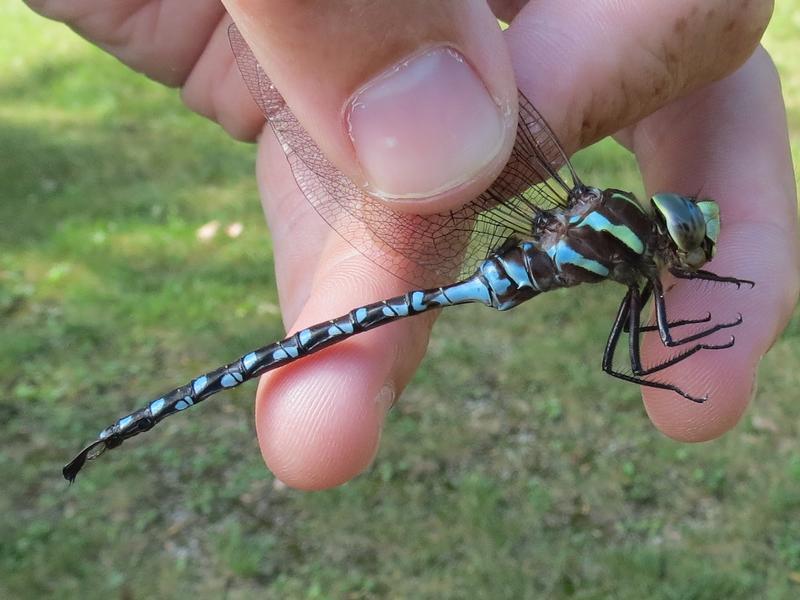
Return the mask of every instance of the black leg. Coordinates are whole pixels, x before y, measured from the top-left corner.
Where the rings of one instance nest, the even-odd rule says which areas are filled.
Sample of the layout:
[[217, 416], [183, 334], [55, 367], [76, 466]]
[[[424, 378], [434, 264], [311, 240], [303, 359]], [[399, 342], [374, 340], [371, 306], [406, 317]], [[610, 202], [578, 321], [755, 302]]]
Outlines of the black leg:
[[653, 291], [653, 285], [651, 281], [647, 280], [639, 295], [640, 297], [639, 302], [640, 308], [644, 308], [651, 296]]
[[[688, 394], [675, 385], [656, 381], [649, 381], [637, 376], [616, 371], [613, 367], [614, 356], [621, 335], [626, 324], [631, 332], [629, 339], [629, 347], [632, 369], [642, 371], [639, 353], [639, 341], [640, 329], [639, 325], [641, 309], [641, 296], [637, 287], [630, 287], [621, 303], [605, 348], [602, 365], [603, 371], [612, 376], [622, 380], [644, 386], [672, 391], [693, 402], [700, 403], [706, 401], [707, 397], [698, 398]], [[686, 356], [682, 356], [669, 364], [674, 364]], [[664, 364], [654, 370], [659, 370], [669, 365]]]
[[633, 370], [637, 376], [645, 376], [659, 371], [682, 361], [692, 355], [701, 350], [716, 350], [729, 348], [735, 345], [735, 337], [731, 336], [729, 341], [725, 344], [715, 345], [698, 344], [686, 350], [681, 352], [665, 361], [647, 369]]
[[755, 286], [755, 282], [748, 280], [740, 279], [732, 277], [720, 276], [707, 270], [687, 271], [681, 271], [676, 269], [670, 271], [675, 278], [690, 280], [701, 280], [735, 284], [737, 288], [743, 285], [749, 285], [751, 288]]
[[[669, 327], [672, 328], [690, 324], [695, 324], [708, 322], [712, 319], [710, 311], [705, 317], [697, 319], [684, 319], [668, 323]], [[651, 297], [653, 288], [652, 284], [649, 280], [645, 285], [640, 294], [641, 298], [640, 305], [642, 311]], [[639, 330], [643, 332], [654, 331], [658, 329], [656, 325], [648, 325], [646, 326], [641, 326]], [[627, 321], [624, 326], [625, 334], [630, 331], [629, 323]]]
[[[711, 350], [728, 348], [734, 345], [735, 339], [733, 335], [727, 344], [714, 345], [708, 344], [698, 344], [675, 355], [661, 363], [649, 368], [643, 368], [641, 362], [639, 343], [640, 334], [646, 329], [640, 326], [639, 320], [634, 320], [631, 316], [630, 325], [630, 356], [632, 372], [637, 376], [646, 376], [662, 370], [668, 367], [678, 363], [699, 351], [704, 349]], [[707, 319], [688, 321], [691, 322], [702, 322]], [[687, 341], [694, 338], [694, 336], [690, 336], [684, 340]], [[631, 314], [633, 314], [634, 305], [631, 305]], [[648, 328], [654, 330], [657, 326]], [[632, 303], [636, 300], [633, 297]], [[668, 325], [674, 325], [673, 322]]]
[[[668, 325], [670, 329], [673, 328], [690, 324], [708, 323], [711, 319], [711, 313], [709, 312], [705, 317], [696, 319], [687, 319], [669, 322]], [[658, 330], [658, 325], [647, 325], [645, 326], [640, 326], [640, 332], [646, 332]], [[626, 331], [629, 329], [626, 325]]]
[[[641, 313], [640, 299], [637, 294], [631, 293], [629, 323], [630, 332], [629, 341], [629, 352], [632, 372], [637, 377], [643, 377], [655, 373], [680, 362], [699, 351], [705, 349], [721, 349], [731, 347], [735, 341], [733, 337], [726, 345], [713, 345], [699, 344], [674, 356], [659, 364], [648, 368], [642, 368], [640, 349], [640, 336], [643, 329], [640, 324], [640, 319], [633, 316]], [[685, 397], [690, 397], [681, 391], [679, 393]]]
[[[639, 311], [641, 312], [646, 305], [652, 293], [652, 283], [648, 280], [645, 284], [641, 291], [636, 290], [640, 297], [639, 304]], [[630, 324], [627, 318], [624, 323], [623, 329], [625, 333], [629, 333], [630, 329]], [[630, 302], [630, 299], [627, 300]], [[629, 292], [630, 295], [630, 289]]]
[[[655, 279], [653, 282], [656, 311], [657, 327], [663, 344], [667, 347], [675, 347], [707, 336], [719, 330], [739, 325], [742, 321], [742, 314], [738, 315], [737, 319], [731, 322], [717, 324], [711, 327], [681, 339], [676, 340], [672, 338], [670, 331], [670, 324], [667, 317], [666, 307], [663, 288], [659, 280]], [[716, 349], [730, 346], [724, 345], [719, 347], [708, 346], [708, 349]]]
[[624, 297], [620, 305], [607, 341], [603, 356], [602, 367], [603, 371], [613, 376], [618, 376], [613, 369], [613, 360], [620, 337], [627, 322], [630, 309], [630, 301], [632, 293], [635, 288], [631, 287]]

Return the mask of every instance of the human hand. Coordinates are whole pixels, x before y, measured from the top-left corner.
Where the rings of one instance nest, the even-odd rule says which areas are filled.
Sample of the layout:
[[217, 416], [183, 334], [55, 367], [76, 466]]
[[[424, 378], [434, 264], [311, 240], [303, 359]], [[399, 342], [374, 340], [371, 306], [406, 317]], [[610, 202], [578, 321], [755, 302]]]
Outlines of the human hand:
[[[486, 117], [463, 128], [464, 139], [445, 140], [436, 124], [383, 113], [378, 121], [400, 123], [398, 134], [412, 132], [403, 161], [387, 165], [370, 145], [369, 121], [365, 124], [364, 153], [358, 152], [344, 127], [343, 113], [353, 93], [377, 75], [429, 46], [447, 43], [459, 49], [499, 106], [513, 106], [517, 83], [549, 121], [567, 149], [574, 150], [613, 132], [637, 154], [649, 192], [701, 190], [722, 203], [723, 234], [712, 270], [758, 281], [755, 291], [731, 295], [730, 290], [676, 285], [669, 302], [674, 314], [703, 314], [710, 305], [718, 315], [744, 314], [736, 345], [721, 357], [701, 352], [670, 372], [670, 379], [689, 390], [701, 389], [720, 399], [699, 407], [671, 394], [644, 389], [647, 410], [660, 430], [677, 439], [694, 440], [713, 438], [734, 425], [747, 403], [757, 362], [784, 326], [797, 297], [797, 246], [794, 187], [778, 80], [763, 49], [751, 56], [771, 11], [770, 3], [689, 1], [614, 7], [600, 1], [581, 3], [580, 10], [548, 0], [526, 5], [502, 35], [483, 2], [421, 2], [259, 3], [229, 0], [226, 4], [267, 71], [328, 157], [349, 176], [390, 194], [421, 197], [387, 201], [418, 212], [438, 211], [468, 200], [500, 171], [514, 137], [505, 115], [495, 118], [480, 109], [480, 93], [461, 92], [464, 110]], [[432, 319], [421, 317], [360, 335], [325, 352], [265, 376], [257, 394], [257, 425], [264, 459], [281, 480], [298, 488], [317, 489], [339, 484], [361, 471], [374, 456], [385, 411], [410, 377], [423, 355]], [[162, 81], [183, 86], [187, 105], [217, 120], [236, 137], [254, 136], [261, 122], [232, 65], [223, 10], [214, 2], [194, 2], [189, 16], [167, 2], [128, 2], [130, 21], [99, 17], [113, 12], [98, 1], [35, 2], [44, 10], [76, 11], [59, 14], [133, 66]], [[291, 331], [329, 318], [362, 303], [403, 292], [403, 285], [353, 250], [320, 221], [298, 190], [274, 138], [265, 134], [260, 147], [259, 178], [273, 238], [284, 320]], [[510, 21], [518, 2], [492, 2], [496, 15]], [[664, 355], [657, 339], [644, 346], [652, 363]], [[469, 144], [496, 148], [493, 153], [459, 152]], [[146, 25], [159, 10], [158, 27]]]

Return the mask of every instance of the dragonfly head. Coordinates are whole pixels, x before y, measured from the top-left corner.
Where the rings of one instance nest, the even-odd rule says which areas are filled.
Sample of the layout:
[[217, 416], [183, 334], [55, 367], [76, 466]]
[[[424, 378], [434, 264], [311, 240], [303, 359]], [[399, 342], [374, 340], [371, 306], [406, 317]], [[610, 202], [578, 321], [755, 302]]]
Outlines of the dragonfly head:
[[691, 270], [697, 270], [713, 257], [720, 227], [719, 206], [711, 199], [698, 200], [694, 198], [672, 193], [658, 193], [651, 198], [658, 231], [669, 239], [670, 247], [679, 266]]

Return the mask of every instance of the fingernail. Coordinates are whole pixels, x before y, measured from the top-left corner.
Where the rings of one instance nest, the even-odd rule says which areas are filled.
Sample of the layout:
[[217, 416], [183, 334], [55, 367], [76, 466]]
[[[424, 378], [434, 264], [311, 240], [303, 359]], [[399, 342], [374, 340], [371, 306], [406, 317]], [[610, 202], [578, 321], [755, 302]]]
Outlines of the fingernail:
[[462, 55], [451, 48], [439, 47], [412, 57], [379, 76], [358, 91], [350, 103], [347, 113], [348, 128], [358, 161], [367, 179], [368, 189], [373, 195], [389, 199], [426, 198], [456, 187], [476, 177], [495, 157], [503, 145], [505, 122], [500, 109], [475, 71]]
[[384, 384], [376, 398], [376, 403], [384, 415], [387, 414], [394, 404], [396, 398], [396, 394], [394, 388], [391, 384]]

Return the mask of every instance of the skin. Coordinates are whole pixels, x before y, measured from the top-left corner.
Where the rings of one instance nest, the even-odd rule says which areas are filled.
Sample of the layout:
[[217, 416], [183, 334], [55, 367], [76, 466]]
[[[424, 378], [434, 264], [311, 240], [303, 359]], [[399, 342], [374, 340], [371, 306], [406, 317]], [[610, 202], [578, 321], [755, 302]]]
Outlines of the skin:
[[[226, 32], [231, 13], [268, 73], [331, 161], [352, 178], [361, 172], [341, 117], [350, 97], [363, 84], [421, 48], [446, 42], [462, 51], [496, 99], [512, 99], [518, 85], [545, 116], [569, 152], [612, 134], [636, 155], [648, 191], [697, 192], [720, 202], [724, 222], [717, 257], [707, 268], [718, 273], [757, 281], [755, 290], [678, 282], [667, 293], [672, 315], [702, 316], [714, 306], [714, 321], [729, 320], [741, 312], [745, 321], [736, 331], [737, 345], [723, 353], [703, 352], [664, 372], [663, 378], [691, 391], [707, 391], [713, 400], [699, 406], [670, 393], [643, 387], [644, 406], [657, 429], [679, 441], [702, 441], [717, 437], [737, 424], [753, 393], [758, 363], [786, 325], [798, 298], [798, 246], [795, 186], [779, 80], [767, 52], [757, 45], [772, 12], [772, 2], [761, 0], [687, 0], [626, 3], [588, 0], [576, 5], [557, 0], [442, 1], [437, 3], [383, 0], [282, 2], [277, 0], [194, 0], [190, 14], [177, 0], [27, 0], [36, 11], [66, 23], [128, 65], [167, 85], [181, 86], [186, 106], [216, 121], [237, 139], [253, 140], [262, 132], [263, 117], [252, 102], [233, 63]], [[321, 489], [340, 484], [362, 471], [374, 458], [386, 412], [411, 377], [425, 351], [434, 316], [424, 315], [361, 335], [261, 379], [256, 398], [257, 433], [266, 464], [283, 482], [301, 489]], [[408, 287], [356, 252], [321, 221], [298, 190], [279, 146], [267, 128], [260, 138], [257, 173], [273, 241], [284, 324], [292, 332], [371, 301], [401, 293]], [[397, 209], [435, 212], [467, 201], [496, 176], [503, 164], [500, 156], [468, 184]], [[656, 336], [647, 336], [643, 345], [647, 365], [668, 357]], [[494, 14], [513, 24], [505, 33], [496, 29]], [[728, 340], [724, 332], [711, 343]]]

